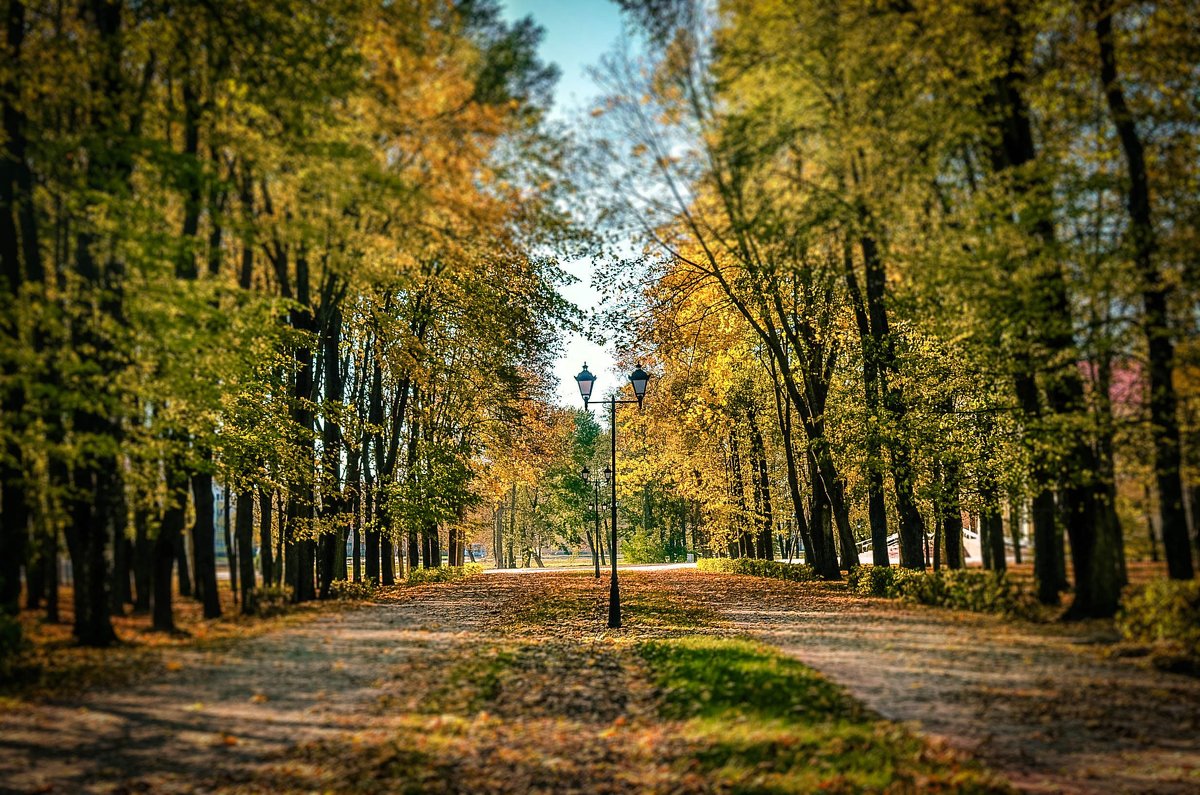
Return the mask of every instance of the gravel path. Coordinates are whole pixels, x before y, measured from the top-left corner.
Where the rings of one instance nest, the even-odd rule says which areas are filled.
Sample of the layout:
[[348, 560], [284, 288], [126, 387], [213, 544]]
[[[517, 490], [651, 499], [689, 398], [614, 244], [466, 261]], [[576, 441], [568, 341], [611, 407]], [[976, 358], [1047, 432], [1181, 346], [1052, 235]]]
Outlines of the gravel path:
[[503, 599], [507, 589], [481, 577], [458, 584], [410, 589], [401, 602], [373, 604], [332, 614], [216, 652], [176, 652], [169, 655], [165, 667], [137, 685], [93, 694], [61, 704], [41, 704], [0, 712], [0, 792], [100, 793], [137, 791], [153, 788], [155, 792], [194, 792], [196, 781], [243, 773], [268, 756], [298, 742], [320, 739], [360, 727], [381, 693], [382, 680], [391, 668], [455, 641], [462, 633], [476, 630]]
[[856, 598], [830, 586], [772, 583], [768, 589], [759, 578], [693, 574], [708, 585], [685, 584], [739, 629], [772, 643], [841, 684], [864, 703], [890, 720], [914, 723], [921, 732], [971, 752], [1024, 791], [1066, 793], [1200, 793], [1200, 680], [1104, 658], [1105, 632], [1089, 627], [1038, 626], [1007, 622], [995, 617], [900, 605], [891, 601]]

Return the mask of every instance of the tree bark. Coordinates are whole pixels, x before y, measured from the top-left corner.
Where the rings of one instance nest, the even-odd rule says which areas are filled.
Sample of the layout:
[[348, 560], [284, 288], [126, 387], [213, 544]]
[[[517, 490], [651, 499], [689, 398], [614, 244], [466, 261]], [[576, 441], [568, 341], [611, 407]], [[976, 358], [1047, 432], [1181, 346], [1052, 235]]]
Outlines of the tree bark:
[[[1142, 325], [1147, 336], [1149, 409], [1153, 436], [1161, 534], [1168, 565], [1168, 575], [1173, 579], [1191, 579], [1195, 573], [1188, 536], [1181, 472], [1180, 434], [1177, 413], [1177, 398], [1173, 382], [1174, 364], [1174, 344], [1167, 301], [1169, 289], [1155, 262], [1157, 241], [1153, 220], [1150, 188], [1143, 143], [1125, 96], [1118, 70], [1111, 2], [1096, 3], [1098, 13], [1095, 26], [1100, 58], [1100, 77], [1110, 114], [1117, 131], [1125, 157], [1128, 180], [1126, 203], [1130, 221], [1129, 234], [1134, 262], [1141, 284], [1143, 311]], [[1112, 539], [1100, 539], [1100, 546], [1110, 543]], [[1107, 589], [1100, 601], [1107, 602]], [[1115, 515], [1104, 519], [1115, 523]]]
[[173, 617], [173, 592], [172, 575], [178, 556], [177, 548], [180, 543], [186, 519], [187, 492], [189, 485], [185, 469], [175, 461], [165, 465], [167, 484], [167, 501], [163, 511], [159, 532], [153, 546], [152, 625], [156, 631], [174, 632], [176, 628]]
[[272, 518], [273, 491], [260, 487], [258, 492], [260, 524], [259, 528], [261, 569], [262, 581], [265, 586], [275, 581], [272, 535], [273, 516]]
[[342, 432], [333, 407], [342, 405], [344, 398], [344, 385], [340, 370], [342, 314], [340, 303], [344, 291], [332, 277], [322, 290], [322, 374], [325, 404], [332, 409], [326, 412], [322, 428], [323, 493], [322, 514], [324, 528], [320, 543], [320, 599], [330, 598], [332, 581], [338, 569], [339, 556], [344, 569], [344, 545], [343, 526], [344, 498], [341, 480]]
[[215, 544], [214, 503], [212, 475], [208, 472], [202, 471], [192, 475], [192, 488], [196, 514], [192, 532], [192, 539], [196, 564], [197, 584], [203, 606], [203, 614], [206, 619], [220, 618], [221, 612], [216, 565]]
[[962, 512], [959, 494], [960, 466], [956, 461], [950, 460], [943, 463], [942, 493], [939, 505], [941, 512], [942, 535], [945, 540], [946, 564], [949, 569], [960, 569], [964, 567], [963, 552], [963, 529]]
[[233, 495], [227, 484], [223, 487], [224, 499], [224, 512], [223, 531], [227, 561], [227, 568], [230, 580], [231, 593], [235, 604], [239, 602], [237, 551], [234, 545], [232, 530], [232, 516], [234, 509]]
[[769, 473], [767, 465], [765, 447], [762, 434], [758, 424], [756, 412], [752, 406], [747, 410], [747, 420], [750, 432], [752, 462], [759, 505], [758, 528], [755, 540], [757, 558], [773, 560], [773, 535], [774, 517], [772, 507]]
[[235, 528], [238, 553], [238, 579], [241, 598], [241, 612], [247, 615], [252, 614], [256, 607], [252, 593], [255, 587], [255, 576], [253, 554], [254, 521], [253, 510], [255, 499], [253, 490], [247, 487], [238, 492], [237, 498]]

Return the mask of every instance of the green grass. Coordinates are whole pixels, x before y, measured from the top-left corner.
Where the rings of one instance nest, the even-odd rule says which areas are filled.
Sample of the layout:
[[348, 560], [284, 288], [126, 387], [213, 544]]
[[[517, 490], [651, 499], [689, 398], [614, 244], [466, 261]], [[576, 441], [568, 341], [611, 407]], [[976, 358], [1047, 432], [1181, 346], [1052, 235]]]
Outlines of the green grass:
[[934, 749], [902, 728], [874, 716], [815, 671], [761, 643], [739, 639], [693, 636], [644, 642], [637, 648], [660, 692], [660, 716], [682, 721], [692, 751], [679, 767], [696, 770], [724, 791], [749, 793], [954, 791], [959, 792], [1007, 792], [1007, 788], [973, 765], [948, 752]]

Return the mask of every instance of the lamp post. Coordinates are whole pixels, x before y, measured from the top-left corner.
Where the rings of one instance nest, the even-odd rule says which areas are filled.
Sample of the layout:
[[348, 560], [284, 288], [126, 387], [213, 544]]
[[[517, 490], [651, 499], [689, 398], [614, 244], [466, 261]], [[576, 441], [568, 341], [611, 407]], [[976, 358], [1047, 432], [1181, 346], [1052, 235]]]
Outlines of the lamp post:
[[[615, 392], [608, 398], [611, 414], [610, 452], [611, 522], [611, 535], [610, 556], [611, 562], [610, 597], [608, 623], [608, 628], [621, 628], [620, 598], [616, 559], [617, 551], [617, 492], [616, 449], [616, 412], [618, 404], [636, 403], [641, 408], [650, 376], [638, 365], [629, 378], [634, 391], [636, 400], [617, 399]], [[595, 376], [589, 371], [585, 362], [582, 370], [576, 377], [585, 409], [588, 408], [595, 380]]]
[[600, 511], [600, 486], [608, 481], [611, 476], [611, 470], [607, 467], [604, 472], [604, 479], [597, 478], [593, 479], [589, 468], [586, 466], [581, 470], [582, 480], [593, 488], [593, 510], [595, 526], [594, 530], [592, 555], [594, 566], [594, 575], [596, 579], [600, 579], [600, 561], [599, 552], [602, 541], [599, 509]]

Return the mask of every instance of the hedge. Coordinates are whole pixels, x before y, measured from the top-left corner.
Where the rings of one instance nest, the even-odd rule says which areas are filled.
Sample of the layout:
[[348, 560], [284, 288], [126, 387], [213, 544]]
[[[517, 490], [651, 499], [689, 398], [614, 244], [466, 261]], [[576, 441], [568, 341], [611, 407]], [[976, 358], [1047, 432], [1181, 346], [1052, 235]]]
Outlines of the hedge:
[[375, 583], [369, 578], [358, 582], [347, 580], [334, 580], [330, 582], [330, 594], [334, 599], [345, 600], [362, 600], [371, 598], [375, 591]]
[[408, 574], [406, 581], [408, 585], [421, 585], [425, 584], [450, 582], [481, 574], [485, 571], [483, 565], [478, 563], [468, 563], [460, 567], [448, 566], [443, 565], [435, 568], [413, 568]]
[[1200, 674], [1200, 580], [1163, 580], [1153, 581], [1143, 586], [1127, 589], [1116, 622], [1117, 628], [1127, 640], [1153, 645], [1155, 649], [1155, 663], [1161, 667]]
[[702, 558], [697, 563], [697, 569], [704, 572], [731, 573], [771, 578], [797, 582], [815, 581], [820, 579], [813, 567], [806, 564], [792, 564], [774, 561], [748, 558]]
[[975, 569], [946, 570], [931, 572], [894, 567], [857, 566], [851, 569], [847, 579], [849, 588], [860, 595], [903, 599], [908, 602], [976, 612], [995, 613], [1020, 617], [1035, 617], [1036, 603], [1032, 595], [1004, 572]]

